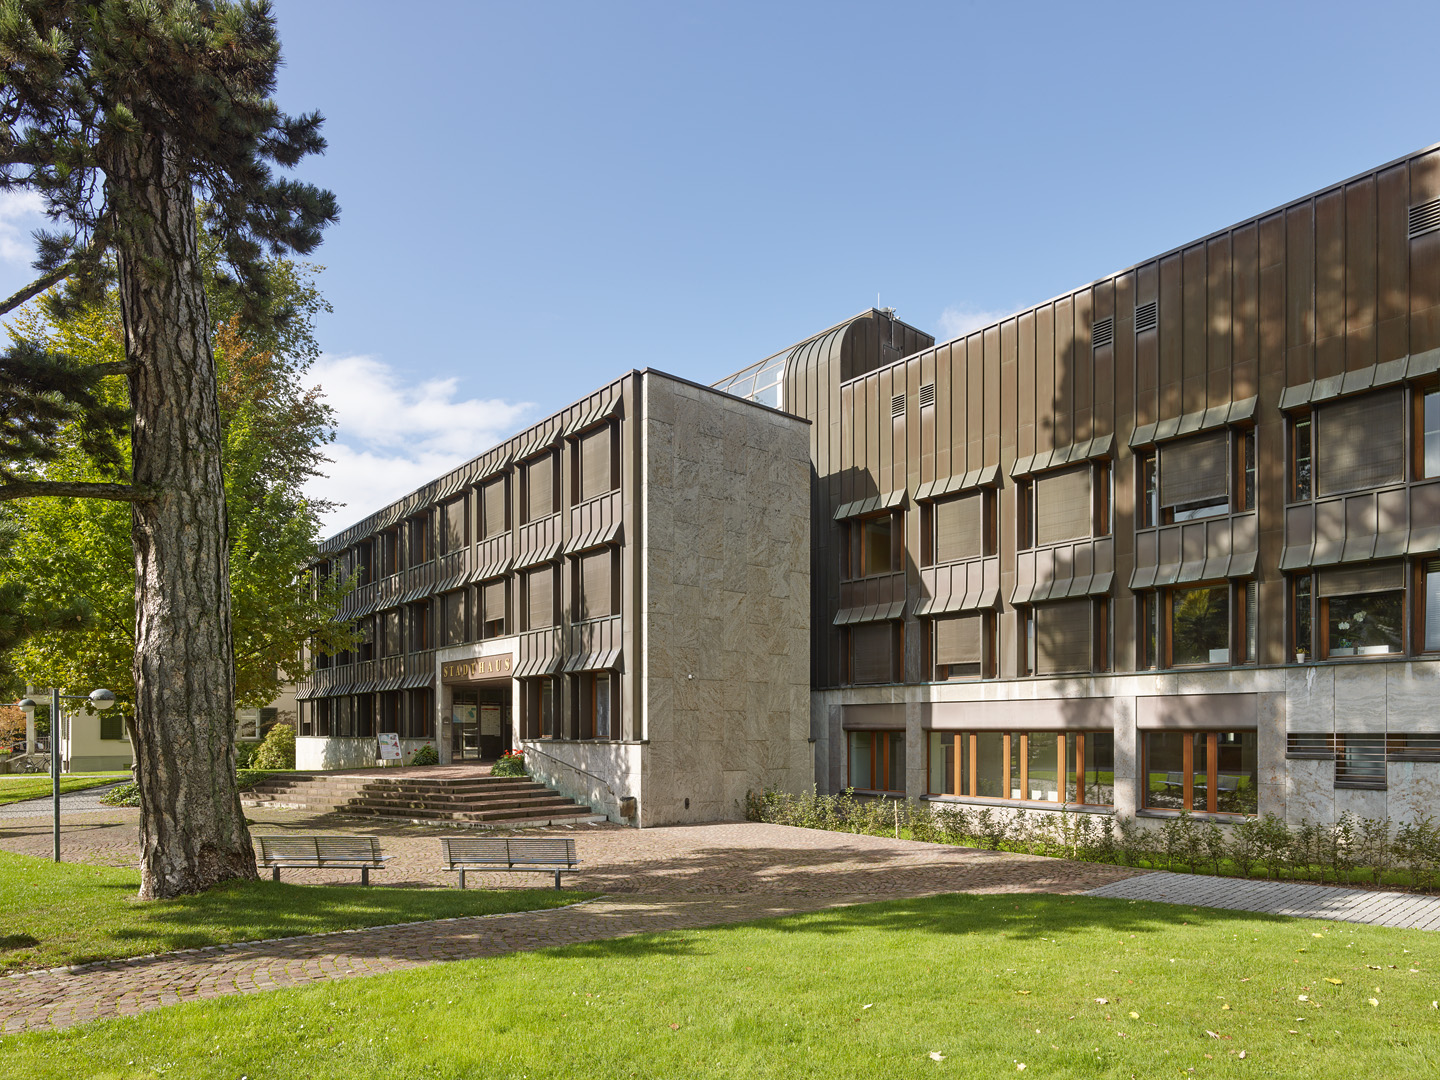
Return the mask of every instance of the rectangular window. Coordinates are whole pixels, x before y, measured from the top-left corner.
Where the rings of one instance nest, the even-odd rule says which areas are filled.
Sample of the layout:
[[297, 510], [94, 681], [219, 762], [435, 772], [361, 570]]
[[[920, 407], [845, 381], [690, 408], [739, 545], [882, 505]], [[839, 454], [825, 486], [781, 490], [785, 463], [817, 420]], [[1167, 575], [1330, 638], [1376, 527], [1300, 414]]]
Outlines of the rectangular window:
[[1440, 390], [1431, 390], [1423, 393], [1421, 399], [1420, 436], [1420, 466], [1419, 475], [1425, 478], [1440, 477]]
[[528, 738], [554, 739], [560, 737], [556, 718], [554, 677], [528, 678], [521, 680], [521, 699], [523, 714], [523, 726]]
[[486, 582], [481, 586], [480, 595], [483, 637], [487, 639], [506, 635], [508, 622], [507, 611], [506, 581], [502, 579]]
[[1294, 501], [1310, 500], [1312, 493], [1313, 454], [1312, 449], [1312, 418], [1308, 415], [1296, 417], [1291, 426], [1291, 496]]
[[1137, 598], [1139, 621], [1137, 645], [1137, 667], [1141, 670], [1160, 668], [1160, 600], [1158, 592], [1150, 591], [1140, 594]]
[[1092, 602], [1087, 598], [1034, 605], [1027, 621], [1027, 647], [1030, 672], [1034, 674], [1055, 674], [1088, 672], [1092, 670], [1095, 650], [1092, 635], [1094, 628]]
[[863, 519], [854, 523], [852, 544], [854, 555], [851, 577], [860, 578], [888, 574], [894, 572], [897, 545], [893, 543], [894, 531], [894, 515], [888, 514]]
[[1319, 600], [1319, 622], [1322, 658], [1362, 657], [1398, 654], [1404, 651], [1404, 570], [1401, 562], [1324, 569], [1316, 574], [1316, 593]]
[[554, 568], [548, 564], [528, 572], [525, 576], [528, 619], [526, 629], [533, 630], [549, 627], [555, 625], [555, 613]]
[[421, 651], [431, 648], [433, 643], [431, 632], [431, 606], [428, 600], [409, 606], [410, 643], [411, 651]]
[[612, 425], [608, 424], [579, 436], [577, 448], [578, 468], [578, 501], [587, 500], [613, 490], [612, 443]]
[[1010, 752], [1007, 744], [1011, 736], [1000, 732], [977, 732], [974, 737], [975, 796], [1000, 799], [1008, 797], [1010, 790], [1009, 766]]
[[442, 597], [444, 641], [448, 645], [458, 644], [467, 641], [466, 628], [466, 592], [462, 590], [446, 594]]
[[1034, 502], [1035, 542], [1039, 546], [1092, 536], [1095, 512], [1092, 489], [1092, 470], [1089, 464], [1042, 475], [1034, 480]]
[[1258, 807], [1258, 777], [1257, 736], [1255, 731], [1223, 732], [1200, 732], [1146, 731], [1141, 733], [1144, 765], [1143, 799], [1146, 809], [1187, 810], [1200, 813], [1256, 814]]
[[435, 719], [432, 700], [432, 692], [429, 688], [412, 690], [405, 692], [404, 711], [402, 737], [417, 739], [434, 739]]
[[393, 609], [383, 613], [381, 617], [382, 632], [381, 645], [382, 656], [393, 656], [402, 652], [401, 617], [399, 609]]
[[992, 497], [990, 492], [977, 492], [972, 494], [936, 502], [931, 508], [933, 536], [933, 557], [927, 564], [941, 564], [971, 559], [994, 554]]
[[557, 455], [551, 452], [529, 462], [524, 468], [526, 496], [526, 523], [546, 518], [558, 510], [555, 500], [556, 490], [555, 475]]
[[1060, 753], [1065, 738], [1053, 732], [1031, 732], [1024, 735], [1024, 745], [1025, 777], [1022, 797], [1031, 801], [1060, 802], [1064, 772]]
[[481, 506], [483, 538], [489, 539], [500, 535], [509, 529], [507, 489], [507, 478], [502, 476], [483, 484], [481, 491]]
[[1112, 732], [950, 732], [932, 731], [928, 733], [928, 790], [930, 794], [1002, 799], [1008, 801], [1058, 803], [1063, 802], [1080, 805], [1110, 806], [1114, 801], [1114, 740]]
[[1432, 559], [1425, 562], [1422, 573], [1423, 601], [1424, 605], [1422, 650], [1428, 652], [1440, 651], [1440, 559]]
[[846, 637], [848, 643], [850, 683], [855, 684], [876, 684], [897, 682], [902, 644], [902, 627], [898, 622], [877, 622], [851, 626]]
[[969, 735], [962, 733], [931, 731], [928, 736], [929, 794], [969, 795]]
[[1292, 634], [1292, 643], [1297, 663], [1302, 663], [1315, 656], [1312, 627], [1312, 579], [1309, 574], [1292, 578], [1291, 587]]
[[464, 495], [444, 505], [442, 512], [444, 553], [448, 554], [465, 549], [467, 542], [467, 500]]
[[435, 558], [432, 544], [431, 521], [428, 513], [409, 520], [408, 526], [408, 566], [419, 566]]
[[399, 693], [391, 691], [377, 694], [377, 727], [379, 733], [400, 733], [400, 714]]
[[854, 789], [903, 793], [905, 789], [905, 733], [898, 731], [850, 731], [848, 735], [848, 786]]
[[608, 616], [616, 613], [615, 592], [615, 576], [616, 549], [605, 548], [576, 558], [575, 563], [575, 607], [574, 618], [579, 621]]
[[1185, 521], [1227, 512], [1229, 499], [1228, 470], [1228, 431], [1220, 430], [1166, 444], [1159, 452], [1160, 504], [1167, 521]]
[[1158, 477], [1158, 460], [1154, 450], [1137, 454], [1138, 502], [1138, 519], [1141, 527], [1152, 527], [1160, 524], [1159, 484]]
[[1239, 432], [1237, 436], [1239, 447], [1237, 455], [1237, 496], [1234, 509], [1238, 511], [1253, 510], [1255, 506], [1256, 490], [1256, 437], [1254, 429], [1246, 429]]
[[608, 672], [586, 673], [576, 676], [580, 722], [580, 739], [612, 739], [613, 686], [614, 681]]
[[376, 733], [375, 695], [369, 694], [355, 696], [355, 732], [358, 737], [367, 738], [373, 738]]
[[933, 680], [938, 681], [974, 679], [994, 676], [994, 615], [989, 611], [935, 618], [931, 622]]
[[1078, 734], [1077, 761], [1080, 785], [1079, 798], [1071, 797], [1070, 801], [1085, 805], [1113, 806], [1114, 802], [1114, 737], [1112, 732], [1084, 732]]
[[1166, 598], [1169, 609], [1169, 638], [1172, 666], [1230, 664], [1230, 626], [1229, 585], [1223, 584], [1185, 589], [1167, 590]]
[[376, 540], [380, 553], [380, 573], [383, 578], [399, 573], [399, 529], [390, 529], [380, 535]]
[[1372, 488], [1403, 481], [1405, 476], [1404, 390], [1396, 389], [1371, 393], [1322, 406], [1316, 412], [1315, 453], [1317, 470], [1317, 495], [1324, 496], [1342, 492]]

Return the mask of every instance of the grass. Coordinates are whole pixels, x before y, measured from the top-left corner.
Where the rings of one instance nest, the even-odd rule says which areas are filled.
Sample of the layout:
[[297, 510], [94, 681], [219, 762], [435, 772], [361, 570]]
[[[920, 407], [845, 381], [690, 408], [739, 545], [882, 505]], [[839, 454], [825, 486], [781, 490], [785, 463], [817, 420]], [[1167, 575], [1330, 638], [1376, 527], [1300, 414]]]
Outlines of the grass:
[[267, 881], [232, 882], [202, 894], [169, 901], [141, 903], [134, 898], [140, 884], [138, 869], [54, 862], [0, 851], [0, 972], [36, 969], [228, 943], [405, 922], [557, 907], [594, 895], [582, 892], [527, 889], [501, 891], [344, 886], [307, 886]]
[[276, 992], [193, 1003], [61, 1032], [0, 1038], [0, 1056], [12, 1076], [36, 1077], [337, 1078], [387, 1076], [463, 1078], [963, 1077], [1028, 1077], [1281, 1077], [1432, 1076], [1440, 1072], [1440, 1012], [1434, 1006], [1440, 935], [1085, 897], [956, 895], [876, 904], [700, 931], [654, 934]]
[[[10, 776], [0, 776], [0, 806], [48, 796], [52, 794], [52, 778], [45, 774], [23, 774]], [[61, 793], [85, 790], [91, 788], [108, 785], [129, 778], [130, 773], [126, 771], [60, 777]]]

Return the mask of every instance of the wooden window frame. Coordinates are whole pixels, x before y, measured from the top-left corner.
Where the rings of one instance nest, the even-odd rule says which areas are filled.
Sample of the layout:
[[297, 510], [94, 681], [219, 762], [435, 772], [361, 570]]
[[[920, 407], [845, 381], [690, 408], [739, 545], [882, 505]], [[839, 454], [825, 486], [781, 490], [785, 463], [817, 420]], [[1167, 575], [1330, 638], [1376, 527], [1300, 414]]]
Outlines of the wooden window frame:
[[[977, 731], [938, 732], [927, 729], [925, 733], [927, 790], [933, 769], [933, 744], [930, 734], [954, 734], [951, 753], [957, 758], [947, 763], [956, 790], [945, 792], [929, 790], [926, 794], [964, 798], [984, 798], [986, 802], [1001, 802], [1060, 808], [1075, 806], [1113, 807], [1113, 803], [1085, 803], [1083, 782], [1086, 736], [1114, 735], [1104, 731], [1053, 731], [1029, 730], [1000, 732], [1002, 756], [1007, 768], [1001, 789], [1007, 793], [1018, 787], [1025, 797], [1016, 799], [1008, 795], [999, 798], [978, 796]], [[1029, 799], [1029, 739], [1034, 734], [1055, 735], [1057, 760], [1057, 798], [1053, 800]], [[1015, 775], [1010, 763], [1016, 759], [1020, 764], [1019, 777]], [[1077, 799], [1069, 800], [1072, 782]], [[961, 745], [964, 739], [964, 755], [955, 754]], [[1019, 754], [1013, 754], [1018, 739]], [[961, 768], [961, 755], [967, 767]]]
[[[1288, 502], [1293, 503], [1312, 501], [1315, 495], [1315, 430], [1313, 413], [1308, 410], [1291, 416], [1286, 426], [1288, 475], [1287, 484]], [[1303, 459], [1309, 472], [1302, 478], [1299, 465]], [[1301, 455], [1302, 431], [1306, 454]]]
[[[923, 681], [932, 682], [974, 682], [997, 678], [998, 617], [996, 612], [992, 610], [954, 612], [922, 619], [924, 636], [922, 640], [927, 676]], [[975, 675], [940, 676], [939, 669], [944, 666], [936, 661], [937, 638], [935, 623], [939, 619], [978, 615], [982, 619], [981, 630], [981, 650], [980, 673]]]
[[890, 677], [883, 682], [872, 682], [858, 683], [854, 681], [854, 627], [845, 627], [842, 637], [843, 685], [870, 686], [892, 685], [904, 682], [904, 623], [899, 620], [885, 620], [883, 624], [890, 627], [891, 651], [890, 662]]
[[1440, 405], [1440, 384], [1430, 381], [1412, 387], [1412, 439], [1411, 474], [1415, 481], [1440, 477], [1440, 462], [1433, 473], [1427, 473], [1426, 464], [1425, 429], [1425, 405], [1427, 398], [1435, 397]]
[[[1195, 670], [1205, 668], [1221, 668], [1235, 666], [1235, 592], [1234, 584], [1228, 580], [1213, 580], [1163, 587], [1161, 603], [1164, 669]], [[1213, 662], [1176, 665], [1174, 658], [1174, 603], [1176, 594], [1220, 588], [1227, 588], [1227, 644], [1227, 660], [1219, 663]]]
[[[1239, 815], [1234, 811], [1221, 811], [1217, 809], [1219, 792], [1218, 782], [1219, 768], [1218, 737], [1222, 734], [1243, 734], [1248, 732], [1256, 736], [1258, 753], [1258, 730], [1249, 728], [1225, 730], [1188, 730], [1176, 731], [1140, 730], [1142, 768], [1140, 772], [1140, 808], [1148, 812], [1166, 814], [1177, 814], [1183, 811], [1200, 814], [1223, 814], [1227, 816], [1258, 816], [1258, 807], [1256, 814]], [[1182, 745], [1182, 809], [1152, 806], [1148, 803], [1151, 750], [1148, 736], [1157, 734], [1179, 734], [1185, 736]], [[1194, 737], [1206, 735], [1206, 808], [1194, 808]], [[1257, 762], [1256, 782], [1258, 787], [1259, 774]]]
[[[886, 576], [898, 572], [903, 566], [903, 521], [901, 513], [893, 510], [850, 519], [844, 532], [846, 541], [842, 546], [842, 580], [861, 580]], [[889, 568], [867, 574], [863, 572], [867, 561], [866, 524], [883, 520], [889, 520], [890, 542], [890, 553]]]
[[[930, 500], [921, 504], [920, 513], [921, 546], [920, 565], [924, 567], [956, 564], [996, 556], [998, 552], [998, 493], [994, 488], [984, 487], [955, 493], [942, 499]], [[937, 507], [958, 500], [977, 496], [981, 498], [981, 550], [979, 554], [940, 562]]]
[[[858, 791], [882, 793], [888, 795], [898, 794], [904, 796], [904, 788], [897, 789], [876, 785], [875, 780], [888, 778], [891, 770], [891, 757], [892, 737], [899, 734], [903, 746], [905, 733], [889, 729], [856, 729], [846, 731], [846, 744], [845, 777], [848, 787], [854, 786], [849, 783], [852, 773], [850, 757], [851, 751], [851, 737], [855, 735], [869, 735], [871, 740], [870, 761], [870, 774], [871, 786], [853, 788]], [[883, 746], [883, 755], [879, 750]]]
[[1140, 528], [1151, 528], [1161, 524], [1161, 513], [1159, 501], [1159, 488], [1158, 453], [1154, 447], [1136, 453], [1135, 457], [1136, 507], [1136, 518]]
[[1331, 652], [1330, 633], [1330, 601], [1336, 598], [1319, 596], [1316, 589], [1315, 604], [1316, 615], [1314, 625], [1319, 640], [1317, 646], [1317, 659], [1325, 661], [1354, 662], [1366, 662], [1390, 660], [1410, 654], [1408, 644], [1414, 622], [1408, 610], [1406, 588], [1381, 590], [1372, 593], [1354, 594], [1364, 596], [1399, 592], [1401, 596], [1400, 606], [1402, 625], [1400, 633], [1401, 647], [1398, 652], [1333, 656]]

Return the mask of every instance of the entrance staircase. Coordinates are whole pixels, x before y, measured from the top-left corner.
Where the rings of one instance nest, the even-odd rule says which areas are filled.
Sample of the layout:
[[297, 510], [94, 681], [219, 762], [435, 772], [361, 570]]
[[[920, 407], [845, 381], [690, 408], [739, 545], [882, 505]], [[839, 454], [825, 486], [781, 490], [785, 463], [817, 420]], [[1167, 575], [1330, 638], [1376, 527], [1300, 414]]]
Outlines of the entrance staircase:
[[381, 821], [483, 828], [603, 822], [604, 816], [528, 778], [483, 776], [430, 778], [412, 776], [380, 777], [322, 773], [272, 776], [241, 797], [245, 806], [307, 809]]

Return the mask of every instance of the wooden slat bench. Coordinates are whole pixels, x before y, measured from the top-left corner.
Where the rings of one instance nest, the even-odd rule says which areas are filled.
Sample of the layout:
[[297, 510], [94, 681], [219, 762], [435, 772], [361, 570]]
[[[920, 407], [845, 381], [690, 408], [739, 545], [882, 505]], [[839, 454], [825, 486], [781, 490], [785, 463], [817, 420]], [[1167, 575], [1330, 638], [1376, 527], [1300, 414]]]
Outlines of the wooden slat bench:
[[459, 887], [464, 890], [466, 870], [489, 870], [553, 872], [557, 891], [561, 888], [561, 873], [579, 867], [575, 841], [570, 839], [444, 837], [440, 839], [442, 851], [443, 871], [459, 873]]
[[273, 870], [272, 879], [279, 882], [281, 868], [355, 868], [361, 870], [361, 884], [368, 886], [370, 869], [384, 869], [384, 864], [390, 857], [381, 854], [379, 836], [255, 836], [259, 844], [261, 868]]

